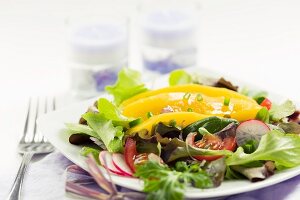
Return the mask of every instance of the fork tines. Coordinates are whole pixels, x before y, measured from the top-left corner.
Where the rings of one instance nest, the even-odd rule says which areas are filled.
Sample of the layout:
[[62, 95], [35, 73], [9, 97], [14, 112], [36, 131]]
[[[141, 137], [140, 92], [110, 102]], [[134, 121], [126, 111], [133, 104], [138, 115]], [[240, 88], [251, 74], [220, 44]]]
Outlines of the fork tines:
[[51, 98], [43, 97], [44, 98], [38, 97], [34, 97], [36, 98], [30, 98], [28, 103], [28, 107], [25, 125], [22, 140], [21, 138], [21, 143], [31, 143], [33, 142], [38, 143], [47, 142], [43, 135], [38, 132], [37, 127], [36, 121], [38, 117], [51, 111], [55, 110], [56, 105], [55, 100], [55, 98]]

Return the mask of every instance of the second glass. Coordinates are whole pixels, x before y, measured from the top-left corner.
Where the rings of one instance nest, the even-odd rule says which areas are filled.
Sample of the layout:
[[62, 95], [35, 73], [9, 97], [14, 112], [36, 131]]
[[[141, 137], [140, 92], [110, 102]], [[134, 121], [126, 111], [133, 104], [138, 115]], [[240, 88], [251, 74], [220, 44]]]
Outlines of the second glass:
[[159, 8], [154, 2], [145, 3], [141, 6], [140, 13], [140, 21], [139, 21], [141, 41], [141, 45], [144, 67], [151, 71], [162, 73], [167, 73], [173, 70], [186, 67], [195, 66], [197, 62], [197, 36], [196, 32], [197, 12], [198, 11], [196, 6], [186, 3], [182, 4], [177, 1], [165, 1], [164, 4], [160, 4]]

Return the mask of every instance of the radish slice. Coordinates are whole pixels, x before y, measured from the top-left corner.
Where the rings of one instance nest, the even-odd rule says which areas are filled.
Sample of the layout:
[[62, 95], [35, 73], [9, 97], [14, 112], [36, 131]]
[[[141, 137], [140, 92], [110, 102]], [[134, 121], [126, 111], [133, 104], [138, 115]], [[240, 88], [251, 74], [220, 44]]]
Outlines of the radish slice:
[[106, 151], [101, 151], [99, 155], [99, 159], [101, 164], [102, 164], [102, 166], [109, 170], [109, 171], [114, 173], [118, 175], [125, 176], [127, 176], [122, 172], [120, 171], [114, 166], [112, 158], [112, 154], [110, 152]]
[[128, 176], [132, 176], [133, 173], [129, 167], [126, 163], [124, 157], [124, 155], [123, 154], [115, 153], [113, 154], [112, 155], [112, 160], [113, 164], [116, 168], [116, 169], [120, 171], [124, 174]]
[[243, 146], [246, 142], [250, 140], [254, 140], [258, 142], [260, 141], [261, 137], [270, 131], [270, 128], [266, 124], [261, 121], [257, 120], [249, 120], [242, 123], [237, 127], [236, 132], [236, 139], [238, 146]]

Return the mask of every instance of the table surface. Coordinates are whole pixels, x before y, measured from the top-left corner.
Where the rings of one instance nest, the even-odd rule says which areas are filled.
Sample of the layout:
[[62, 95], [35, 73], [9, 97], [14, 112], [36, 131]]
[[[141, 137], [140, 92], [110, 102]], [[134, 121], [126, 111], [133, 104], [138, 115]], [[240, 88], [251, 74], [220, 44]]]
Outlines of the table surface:
[[[87, 1], [81, 0], [29, 0], [25, 1], [19, 0], [10, 1], [0, 0], [0, 89], [1, 93], [0, 104], [0, 127], [2, 138], [0, 149], [0, 178], [5, 172], [11, 174], [12, 181], [19, 165], [21, 159], [17, 152], [17, 143], [23, 128], [27, 101], [30, 96], [67, 96], [69, 85], [69, 78], [66, 60], [65, 39], [65, 19], [71, 16], [87, 13], [104, 13], [114, 9], [117, 13], [129, 14], [134, 19], [136, 8], [138, 0], [116, 0], [112, 1], [94, 0]], [[300, 28], [299, 24], [300, 14], [300, 1], [294, 0], [255, 0], [249, 1], [227, 0], [199, 0], [201, 7], [199, 22], [199, 65], [255, 84], [267, 90], [274, 91], [295, 100], [300, 100], [299, 84], [300, 50]], [[136, 30], [132, 28], [129, 61], [129, 67], [141, 69], [139, 49]], [[66, 100], [58, 102], [62, 105], [67, 101]], [[131, 26], [134, 27], [134, 20]]]

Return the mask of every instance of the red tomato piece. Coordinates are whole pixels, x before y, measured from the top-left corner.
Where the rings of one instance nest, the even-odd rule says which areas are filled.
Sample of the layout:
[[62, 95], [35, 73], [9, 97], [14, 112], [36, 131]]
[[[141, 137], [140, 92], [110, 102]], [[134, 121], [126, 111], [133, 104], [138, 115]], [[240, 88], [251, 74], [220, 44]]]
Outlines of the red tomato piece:
[[127, 164], [133, 172], [135, 172], [135, 168], [134, 161], [137, 155], [136, 145], [136, 141], [131, 138], [127, 138], [125, 145], [124, 154], [125, 160]]
[[269, 110], [270, 110], [272, 106], [272, 102], [267, 98], [264, 99], [264, 100], [260, 105], [267, 108]]
[[[216, 150], [227, 150], [234, 151], [236, 148], [236, 141], [234, 137], [228, 137], [223, 140], [217, 136], [212, 134], [208, 134], [204, 135], [202, 139], [196, 142], [194, 142], [194, 137], [195, 139], [196, 134], [190, 134], [187, 139], [189, 144], [196, 147], [201, 148]], [[212, 161], [218, 159], [222, 157], [223, 156], [212, 156], [200, 155], [198, 156], [193, 156], [195, 159], [200, 160]]]

